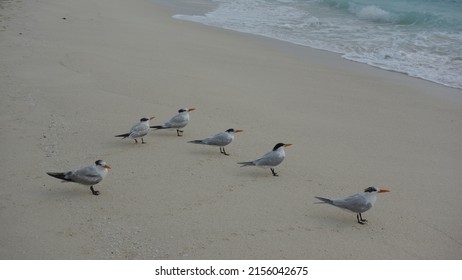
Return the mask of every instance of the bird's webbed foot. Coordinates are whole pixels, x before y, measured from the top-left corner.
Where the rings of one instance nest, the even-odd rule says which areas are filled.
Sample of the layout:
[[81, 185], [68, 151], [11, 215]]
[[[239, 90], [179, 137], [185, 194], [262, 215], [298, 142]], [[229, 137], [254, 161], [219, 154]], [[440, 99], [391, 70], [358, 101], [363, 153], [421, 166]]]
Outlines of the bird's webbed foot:
[[363, 219], [361, 213], [358, 213], [357, 215], [357, 219], [358, 223], [364, 225], [365, 223], [366, 225], [368, 221], [365, 219]]
[[90, 189], [91, 190], [93, 195], [98, 195], [101, 193], [98, 191], [94, 190], [93, 186], [91, 186]]
[[272, 167], [271, 169], [272, 175], [275, 176], [279, 176]]
[[225, 149], [220, 147], [220, 152], [225, 155], [228, 156], [231, 154], [227, 153], [226, 153]]

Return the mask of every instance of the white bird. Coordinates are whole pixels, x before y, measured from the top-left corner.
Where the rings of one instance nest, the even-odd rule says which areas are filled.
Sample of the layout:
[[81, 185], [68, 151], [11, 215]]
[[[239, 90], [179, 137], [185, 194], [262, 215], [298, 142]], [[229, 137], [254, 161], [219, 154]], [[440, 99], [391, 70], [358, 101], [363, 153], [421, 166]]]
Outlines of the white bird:
[[196, 140], [190, 141], [187, 143], [201, 144], [208, 145], [219, 146], [220, 150], [221, 153], [228, 156], [229, 155], [225, 150], [224, 146], [228, 145], [229, 144], [233, 141], [235, 133], [238, 133], [244, 131], [239, 129], [235, 130], [232, 127], [224, 132], [222, 132], [201, 140]]
[[109, 169], [112, 168], [102, 160], [97, 160], [94, 165], [89, 166], [76, 170], [65, 172], [47, 172], [47, 174], [53, 177], [63, 180], [63, 182], [73, 182], [85, 185], [90, 185], [90, 189], [93, 195], [99, 195], [99, 191], [94, 191], [93, 185], [95, 185], [102, 181], [107, 174]]
[[190, 119], [189, 115], [189, 111], [190, 112], [196, 109], [194, 108], [189, 108], [191, 109], [185, 108], [181, 108], [183, 109], [179, 109], [178, 114], [173, 117], [168, 121], [163, 124], [164, 125], [151, 126], [151, 128], [160, 129], [176, 129], [177, 133], [177, 136], [183, 136], [179, 134], [184, 132], [180, 129], [185, 127], [188, 123]]
[[265, 155], [258, 159], [253, 161], [245, 162], [238, 162], [238, 164], [241, 164], [241, 167], [248, 166], [255, 166], [263, 168], [270, 168], [273, 175], [274, 176], [278, 176], [278, 175], [274, 170], [273, 166], [274, 167], [278, 165], [284, 160], [285, 156], [285, 152], [284, 147], [288, 147], [292, 145], [293, 144], [289, 144], [279, 143], [274, 146], [273, 150], [265, 154]]
[[151, 118], [143, 118], [139, 120], [141, 121], [132, 126], [129, 133], [127, 133], [114, 136], [116, 137], [131, 138], [135, 140], [136, 144], [138, 142], [136, 138], [141, 138], [142, 142], [142, 144], [145, 144], [143, 137], [147, 135], [150, 129], [149, 120], [154, 119], [154, 117], [149, 117]]
[[377, 197], [376, 198], [377, 193], [390, 192], [388, 189], [384, 189], [373, 187], [369, 187], [364, 190], [364, 193], [355, 194], [350, 196], [343, 199], [336, 199], [334, 200], [316, 196], [314, 197], [322, 201], [316, 203], [325, 203], [353, 212], [357, 214], [357, 220], [359, 224], [364, 224], [368, 221], [362, 218], [362, 213], [372, 208], [376, 201]]

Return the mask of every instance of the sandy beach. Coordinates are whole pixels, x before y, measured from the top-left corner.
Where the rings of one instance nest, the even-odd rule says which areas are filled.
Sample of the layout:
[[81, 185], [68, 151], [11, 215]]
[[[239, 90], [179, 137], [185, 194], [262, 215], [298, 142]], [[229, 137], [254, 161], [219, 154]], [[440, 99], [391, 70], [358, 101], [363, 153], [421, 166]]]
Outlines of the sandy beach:
[[[0, 259], [287, 259], [462, 259], [462, 91], [342, 59], [339, 55], [269, 39], [174, 19], [175, 6], [165, 7], [155, 1], [141, 0], [79, 0], [1, 1], [0, 8]], [[379, 195], [375, 207], [362, 215], [370, 222], [366, 225], [357, 224], [355, 215], [327, 205], [316, 204], [315, 196], [339, 198], [360, 192], [370, 186], [386, 187], [392, 192]], [[155, 116], [150, 125], [160, 125], [183, 107], [195, 108], [181, 138], [173, 131], [151, 131], [144, 139], [144, 145], [114, 136], [128, 131], [140, 118]], [[69, 170], [89, 165], [101, 158], [112, 167], [107, 177], [94, 188], [102, 193], [94, 197], [87, 186], [61, 182], [45, 173]], [[236, 163], [255, 159], [272, 149], [277, 142], [291, 143], [285, 161], [275, 169], [281, 175], [274, 178], [269, 170], [250, 167], [242, 168]], [[230, 156], [222, 156], [218, 148], [189, 144], [190, 140], [204, 138], [229, 128], [244, 129], [226, 149]]]

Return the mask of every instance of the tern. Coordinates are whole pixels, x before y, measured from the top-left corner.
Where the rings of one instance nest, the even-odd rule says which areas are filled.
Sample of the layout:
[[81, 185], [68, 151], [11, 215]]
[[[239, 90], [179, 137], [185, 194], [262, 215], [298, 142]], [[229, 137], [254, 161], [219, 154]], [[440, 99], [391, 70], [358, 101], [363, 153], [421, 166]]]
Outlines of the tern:
[[151, 118], [141, 118], [139, 122], [136, 124], [132, 126], [129, 133], [128, 133], [117, 135], [114, 137], [130, 138], [134, 139], [137, 144], [138, 142], [136, 138], [141, 138], [142, 144], [145, 144], [143, 137], [147, 135], [149, 131], [150, 128], [149, 121], [150, 120], [154, 119], [154, 117], [149, 117]]
[[245, 162], [238, 162], [238, 164], [241, 164], [241, 167], [248, 166], [255, 166], [263, 168], [270, 168], [273, 175], [274, 176], [278, 176], [273, 167], [274, 167], [278, 165], [284, 160], [285, 156], [285, 152], [284, 147], [288, 147], [292, 145], [293, 144], [289, 144], [279, 143], [274, 146], [273, 150], [265, 154], [265, 155], [258, 159], [253, 161]]
[[230, 128], [224, 132], [222, 132], [201, 140], [197, 140], [189, 141], [188, 143], [200, 144], [216, 146], [219, 146], [220, 150], [220, 154], [221, 153], [227, 156], [231, 154], [226, 153], [225, 149], [224, 147], [232, 142], [234, 138], [235, 133], [243, 132], [243, 130]]
[[176, 129], [177, 133], [177, 136], [182, 136], [183, 130], [180, 129], [183, 128], [188, 124], [190, 118], [188, 113], [196, 109], [194, 108], [183, 108], [178, 110], [178, 114], [174, 116], [168, 121], [166, 122], [162, 125], [155, 126], [151, 126], [151, 128], [160, 129]]
[[102, 160], [97, 160], [94, 165], [89, 166], [76, 170], [65, 172], [47, 172], [47, 174], [53, 177], [63, 180], [63, 182], [73, 182], [78, 183], [84, 185], [89, 185], [91, 191], [93, 195], [99, 195], [100, 192], [94, 190], [93, 186], [101, 182], [108, 172], [108, 169], [112, 168]]
[[322, 201], [316, 203], [326, 203], [338, 207], [342, 209], [348, 210], [357, 214], [357, 221], [359, 224], [363, 224], [367, 223], [367, 220], [362, 218], [362, 213], [372, 208], [377, 198], [377, 193], [391, 192], [387, 189], [373, 187], [369, 187], [364, 190], [364, 193], [355, 194], [350, 196], [343, 199], [334, 199], [336, 200], [316, 196], [314, 197]]

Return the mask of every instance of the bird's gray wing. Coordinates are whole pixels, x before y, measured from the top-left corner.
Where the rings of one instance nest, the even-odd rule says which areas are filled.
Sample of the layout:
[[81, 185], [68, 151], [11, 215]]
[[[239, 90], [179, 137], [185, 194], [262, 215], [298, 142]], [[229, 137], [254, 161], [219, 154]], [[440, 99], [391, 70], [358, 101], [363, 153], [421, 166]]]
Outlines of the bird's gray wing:
[[186, 122], [186, 118], [182, 115], [178, 114], [173, 117], [167, 122], [164, 125], [165, 127], [172, 128], [178, 127], [184, 125]]
[[343, 199], [341, 199], [333, 200], [333, 205], [337, 206], [338, 207], [346, 209], [356, 213], [361, 213], [371, 208], [372, 206], [371, 204], [367, 202], [366, 198], [362, 195], [360, 194], [356, 194]]
[[92, 166], [88, 166], [88, 167], [73, 171], [69, 176], [69, 177], [72, 181], [86, 185], [93, 185], [98, 183], [104, 178], [97, 172], [96, 167]]
[[210, 145], [223, 146], [224, 146], [230, 143], [232, 139], [227, 135], [227, 133], [222, 132], [207, 138], [203, 140], [203, 143]]
[[139, 123], [135, 125], [131, 128], [130, 135], [133, 137], [141, 137], [147, 134], [149, 127], [149, 126], [142, 123]]
[[257, 165], [272, 166], [276, 166], [278, 165], [282, 162], [284, 158], [279, 156], [278, 155], [278, 154], [273, 151], [271, 151], [262, 156], [261, 158], [254, 161]]

